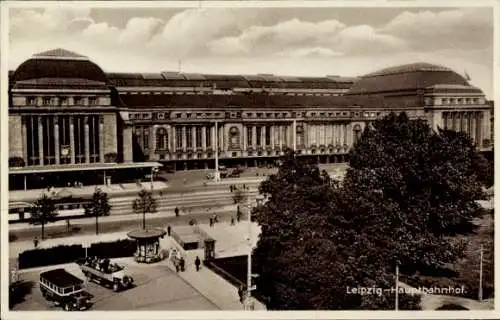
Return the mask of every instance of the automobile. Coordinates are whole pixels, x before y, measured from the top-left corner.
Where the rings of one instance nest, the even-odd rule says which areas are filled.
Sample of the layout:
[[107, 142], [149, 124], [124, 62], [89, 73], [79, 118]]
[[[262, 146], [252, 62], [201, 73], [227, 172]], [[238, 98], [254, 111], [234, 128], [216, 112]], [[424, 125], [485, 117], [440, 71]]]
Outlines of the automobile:
[[84, 281], [63, 269], [64, 268], [59, 268], [47, 271], [40, 274], [39, 285], [42, 296], [48, 301], [50, 301], [59, 306], [66, 311], [80, 311], [90, 309], [92, 295], [83, 289], [83, 283]]
[[133, 278], [125, 273], [125, 267], [111, 262], [108, 258], [90, 257], [76, 261], [83, 273], [89, 281], [93, 281], [98, 283], [103, 286], [107, 286], [112, 288], [116, 292], [127, 289], [132, 287], [134, 282]]
[[208, 173], [207, 171], [206, 178], [206, 179], [211, 180], [213, 180], [215, 177], [215, 173], [213, 171], [209, 171]]

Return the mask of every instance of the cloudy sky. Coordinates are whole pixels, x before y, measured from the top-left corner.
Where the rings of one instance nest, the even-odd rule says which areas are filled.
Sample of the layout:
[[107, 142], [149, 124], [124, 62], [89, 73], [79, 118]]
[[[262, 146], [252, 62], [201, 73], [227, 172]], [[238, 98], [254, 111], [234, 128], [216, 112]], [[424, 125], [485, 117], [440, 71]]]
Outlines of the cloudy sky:
[[177, 71], [180, 63], [183, 72], [238, 74], [272, 73], [283, 75], [305, 75], [315, 76], [332, 75], [357, 76], [385, 67], [404, 63], [427, 62], [445, 65], [461, 73], [468, 72], [473, 82], [491, 96], [492, 89], [493, 43], [493, 14], [490, 8], [194, 8], [187, 9], [177, 8], [74, 8], [61, 6], [42, 9], [14, 8], [10, 9], [9, 68], [13, 69], [34, 53], [60, 47], [88, 56], [107, 72], [144, 72]]

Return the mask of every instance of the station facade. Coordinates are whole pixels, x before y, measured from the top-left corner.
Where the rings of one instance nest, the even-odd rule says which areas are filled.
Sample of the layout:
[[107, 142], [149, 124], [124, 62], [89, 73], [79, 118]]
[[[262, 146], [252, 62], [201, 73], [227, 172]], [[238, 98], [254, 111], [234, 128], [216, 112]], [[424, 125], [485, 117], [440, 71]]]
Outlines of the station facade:
[[317, 77], [282, 77], [268, 74], [250, 75], [216, 75], [169, 72], [147, 73], [106, 73], [87, 57], [62, 49], [55, 49], [34, 55], [9, 74], [9, 160], [12, 173], [34, 172], [39, 168], [80, 168], [109, 163], [127, 164], [157, 162], [166, 164], [178, 170], [214, 167], [216, 151], [222, 164], [251, 166], [276, 160], [288, 148], [295, 149], [298, 155], [316, 158], [318, 162], [346, 162], [348, 153], [368, 123], [389, 113], [405, 111], [411, 118], [426, 119], [434, 129], [443, 128], [466, 132], [482, 152], [492, 150], [493, 107], [480, 89], [473, 86], [461, 75], [446, 67], [424, 63], [418, 63], [389, 68], [357, 78], [333, 76]]

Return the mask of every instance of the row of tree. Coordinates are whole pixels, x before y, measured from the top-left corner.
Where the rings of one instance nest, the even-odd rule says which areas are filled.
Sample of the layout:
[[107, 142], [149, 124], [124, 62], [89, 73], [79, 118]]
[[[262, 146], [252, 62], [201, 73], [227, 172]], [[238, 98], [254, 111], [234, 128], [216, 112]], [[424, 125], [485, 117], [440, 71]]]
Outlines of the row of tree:
[[[31, 216], [30, 222], [34, 224], [41, 224], [41, 238], [44, 239], [45, 235], [45, 224], [56, 221], [58, 216], [58, 211], [56, 205], [56, 200], [48, 196], [44, 193], [33, 205], [30, 212]], [[96, 188], [89, 203], [85, 205], [84, 214], [90, 217], [95, 217], [96, 234], [99, 234], [99, 217], [108, 216], [111, 208], [108, 195], [99, 188]], [[147, 213], [152, 213], [156, 212], [156, 201], [151, 192], [142, 189], [139, 193], [137, 198], [133, 201], [132, 206], [134, 213], [141, 214], [143, 215], [142, 228], [146, 230], [146, 221], [145, 217]]]
[[[393, 288], [395, 284], [394, 270], [397, 264], [407, 274], [440, 268], [464, 256], [465, 242], [449, 241], [451, 236], [470, 230], [472, 220], [481, 215], [482, 211], [475, 201], [483, 196], [482, 187], [492, 174], [488, 164], [465, 134], [443, 130], [433, 131], [424, 120], [409, 120], [405, 113], [398, 115], [392, 114], [368, 126], [350, 153], [348, 169], [343, 181], [334, 181], [314, 164], [302, 160], [291, 152], [284, 158], [277, 174], [269, 176], [258, 188], [270, 200], [252, 212], [253, 217], [261, 227], [262, 232], [254, 255], [255, 271], [260, 275], [257, 281], [258, 290], [268, 298], [267, 309], [394, 309], [394, 294], [370, 295], [349, 294], [349, 288]], [[412, 308], [408, 305], [400, 303], [401, 308]]]

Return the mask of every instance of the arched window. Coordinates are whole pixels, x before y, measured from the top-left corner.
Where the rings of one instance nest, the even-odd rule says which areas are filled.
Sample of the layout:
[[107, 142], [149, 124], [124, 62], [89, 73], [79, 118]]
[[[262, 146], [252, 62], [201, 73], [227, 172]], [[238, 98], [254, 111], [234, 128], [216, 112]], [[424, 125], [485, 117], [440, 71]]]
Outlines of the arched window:
[[356, 124], [353, 129], [354, 133], [354, 144], [358, 142], [360, 140], [362, 131], [361, 126], [358, 124]]
[[229, 133], [229, 148], [232, 149], [239, 149], [240, 147], [240, 132], [238, 128], [233, 126], [233, 127], [230, 128]]
[[163, 128], [158, 128], [156, 134], [156, 149], [159, 150], [164, 150], [168, 149], [168, 137], [167, 130]]
[[296, 136], [297, 142], [296, 142], [298, 147], [303, 147], [304, 145], [304, 129], [302, 125], [298, 125], [296, 128]]

